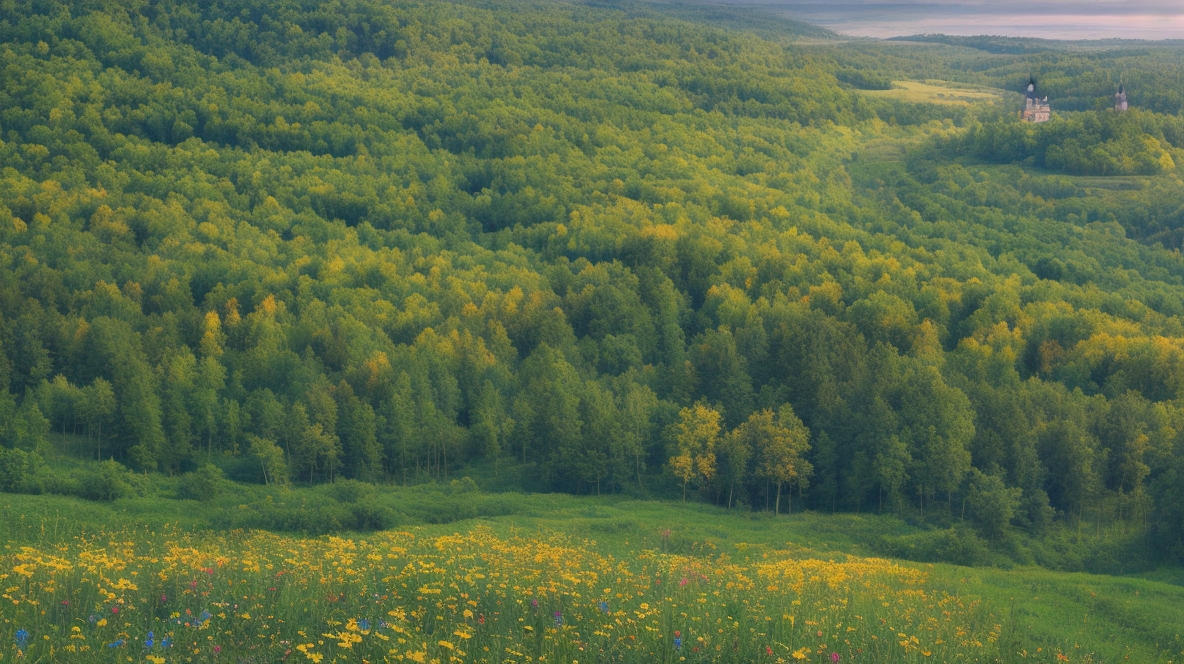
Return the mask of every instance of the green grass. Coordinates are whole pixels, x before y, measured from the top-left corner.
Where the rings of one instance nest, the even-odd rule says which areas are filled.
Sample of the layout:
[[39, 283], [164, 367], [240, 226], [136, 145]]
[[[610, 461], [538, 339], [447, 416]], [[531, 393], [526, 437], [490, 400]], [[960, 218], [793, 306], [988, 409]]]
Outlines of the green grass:
[[974, 103], [991, 102], [998, 100], [1006, 93], [1002, 90], [941, 81], [893, 81], [893, 88], [888, 90], [862, 90], [861, 93], [869, 96], [918, 103], [929, 103], [947, 105], [969, 106]]
[[[157, 476], [135, 476], [136, 495], [105, 504], [64, 496], [0, 495], [0, 536], [10, 556], [21, 545], [49, 551], [60, 544], [116, 534], [129, 541], [153, 541], [166, 532], [204, 542], [219, 542], [225, 529], [254, 528], [289, 530], [292, 542], [310, 539], [301, 526], [320, 527], [337, 517], [346, 524], [358, 503], [387, 516], [387, 525], [409, 531], [419, 539], [484, 531], [505, 541], [562, 537], [579, 542], [596, 554], [630, 561], [647, 551], [717, 561], [720, 555], [748, 566], [769, 556], [842, 561], [848, 556], [880, 556], [887, 553], [915, 560], [951, 560], [948, 542], [958, 543], [959, 524], [914, 524], [893, 516], [803, 513], [776, 516], [764, 511], [730, 511], [699, 502], [667, 502], [624, 496], [531, 495], [482, 491], [466, 478], [451, 483], [376, 487], [353, 483], [294, 489], [227, 483], [212, 501], [198, 502], [175, 498], [179, 479]], [[1040, 542], [1016, 538], [976, 552], [989, 566], [967, 567], [941, 562], [906, 563], [928, 574], [927, 588], [954, 595], [967, 604], [977, 600], [998, 648], [992, 660], [1054, 660], [1053, 652], [1067, 653], [1077, 662], [1176, 662], [1184, 650], [1176, 625], [1184, 624], [1184, 569], [1146, 567], [1136, 576], [1072, 573], [1016, 564], [1025, 560], [1062, 560], [1042, 552]], [[1075, 535], [1064, 530], [1059, 546], [1071, 550], [1094, 549], [1094, 556], [1126, 561], [1137, 537], [1072, 540]], [[354, 539], [367, 540], [378, 535], [353, 534]]]
[[[0, 495], [0, 534], [10, 551], [25, 545], [47, 550], [58, 544], [102, 533], [118, 533], [130, 540], [149, 539], [166, 530], [217, 541], [219, 529], [235, 523], [233, 516], [259, 514], [263, 505], [335, 505], [336, 498], [363, 500], [393, 511], [401, 528], [423, 539], [485, 529], [501, 539], [564, 537], [583, 542], [598, 552], [628, 561], [646, 550], [691, 557], [724, 555], [737, 562], [754, 563], [769, 555], [844, 560], [846, 555], [875, 556], [884, 552], [884, 542], [924, 542], [932, 531], [889, 516], [803, 513], [775, 516], [765, 512], [730, 512], [707, 504], [640, 500], [619, 496], [583, 497], [556, 495], [481, 492], [470, 482], [375, 489], [358, 496], [333, 487], [287, 490], [239, 484], [210, 504], [169, 498], [166, 493], [176, 480], [157, 477], [146, 479], [155, 494], [100, 503], [59, 496]], [[1034, 566], [1008, 568], [908, 563], [929, 574], [928, 587], [955, 595], [967, 602], [980, 601], [987, 620], [997, 625], [998, 652], [989, 661], [1053, 661], [1054, 650], [1072, 655], [1071, 661], [1118, 662], [1178, 662], [1184, 647], [1179, 626], [1184, 625], [1184, 573], [1174, 567], [1148, 571], [1138, 577], [1058, 572]], [[995, 550], [996, 563], [1015, 564]]]

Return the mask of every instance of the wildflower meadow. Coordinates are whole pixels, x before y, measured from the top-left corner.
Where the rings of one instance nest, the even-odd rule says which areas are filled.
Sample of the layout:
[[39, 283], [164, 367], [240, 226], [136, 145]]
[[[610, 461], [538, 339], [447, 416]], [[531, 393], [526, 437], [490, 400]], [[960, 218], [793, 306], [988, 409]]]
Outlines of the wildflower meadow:
[[[0, 658], [35, 662], [461, 662], [920, 662], [991, 661], [1004, 629], [979, 603], [933, 587], [926, 570], [881, 559], [841, 556], [830, 561], [735, 547], [732, 554], [714, 553], [708, 543], [698, 555], [674, 555], [646, 549], [620, 558], [600, 551], [595, 543], [557, 534], [505, 535], [480, 525], [466, 534], [419, 536], [410, 532], [387, 532], [364, 538], [290, 538], [264, 533], [98, 532], [49, 548], [19, 547], [0, 559], [0, 631], [8, 640]], [[1043, 660], [1066, 656], [1047, 651]]]

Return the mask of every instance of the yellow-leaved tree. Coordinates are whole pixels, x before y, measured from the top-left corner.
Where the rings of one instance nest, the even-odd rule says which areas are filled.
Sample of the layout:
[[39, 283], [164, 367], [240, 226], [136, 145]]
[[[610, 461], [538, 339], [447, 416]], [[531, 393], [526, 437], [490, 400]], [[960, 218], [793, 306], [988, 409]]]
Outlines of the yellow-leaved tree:
[[670, 459], [670, 466], [675, 475], [683, 480], [683, 500], [685, 501], [687, 483], [701, 476], [705, 481], [710, 481], [716, 470], [715, 446], [720, 432], [720, 413], [700, 402], [691, 407], [682, 409], [676, 426], [675, 437], [678, 444], [679, 454]]
[[779, 514], [780, 499], [783, 485], [803, 489], [808, 486], [809, 479], [813, 472], [813, 466], [803, 457], [809, 449], [809, 430], [796, 415], [789, 404], [784, 404], [775, 416], [772, 410], [766, 409], [752, 414], [736, 431], [737, 436], [749, 442], [759, 455], [758, 474], [776, 484], [777, 492], [774, 514]]

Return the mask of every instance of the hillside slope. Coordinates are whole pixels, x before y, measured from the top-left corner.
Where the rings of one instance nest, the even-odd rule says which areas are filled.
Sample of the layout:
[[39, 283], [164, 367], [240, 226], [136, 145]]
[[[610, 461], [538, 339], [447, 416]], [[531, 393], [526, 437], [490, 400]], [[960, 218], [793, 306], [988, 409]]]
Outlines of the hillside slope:
[[[863, 95], [847, 73], [861, 69], [873, 83], [925, 64], [922, 50], [886, 50], [877, 64], [866, 47], [806, 47], [649, 13], [559, 3], [458, 5], [375, 2], [96, 2], [8, 2], [0, 26], [0, 414], [7, 491], [81, 493], [88, 489], [39, 465], [52, 431], [75, 456], [113, 459], [138, 471], [185, 472], [212, 460], [240, 479], [263, 483], [445, 479], [461, 464], [525, 466], [526, 489], [680, 495], [723, 504], [916, 514], [921, 519], [969, 518], [983, 538], [1002, 542], [1013, 526], [1038, 536], [1058, 523], [1119, 533], [1145, 529], [1165, 557], [1184, 553], [1184, 403], [1184, 258], [1161, 244], [1180, 223], [1177, 119], [1153, 113], [1131, 114], [1099, 142], [1154, 152], [1148, 167], [1134, 157], [1138, 204], [1032, 170], [1023, 151], [989, 150], [988, 140], [1013, 140], [997, 109], [915, 104]], [[1146, 243], [1125, 236], [1140, 223]]]

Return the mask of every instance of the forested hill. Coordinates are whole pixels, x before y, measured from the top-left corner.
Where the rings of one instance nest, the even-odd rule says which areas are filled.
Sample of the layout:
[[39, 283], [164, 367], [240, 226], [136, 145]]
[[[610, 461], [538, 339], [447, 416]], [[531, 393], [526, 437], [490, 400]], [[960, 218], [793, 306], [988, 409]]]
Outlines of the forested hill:
[[990, 128], [966, 109], [866, 97], [850, 82], [852, 70], [882, 81], [921, 61], [912, 51], [884, 51], [881, 70], [866, 52], [803, 46], [643, 11], [553, 3], [227, 2], [3, 2], [0, 13], [0, 424], [6, 490], [65, 490], [38, 461], [55, 445], [145, 471], [183, 472], [210, 461], [259, 481], [315, 483], [343, 477], [403, 483], [450, 476], [460, 467], [516, 468], [528, 488], [579, 493], [627, 491], [762, 507], [781, 490], [799, 506], [845, 510], [954, 510], [965, 504], [988, 537], [1013, 524], [1038, 532], [1058, 520], [1147, 526], [1171, 552], [1184, 530], [1184, 258], [1160, 244], [1133, 241], [1180, 226], [1180, 151], [1162, 115], [1125, 140], [1155, 139], [1154, 175], [1115, 192], [1019, 168], [964, 160]]

